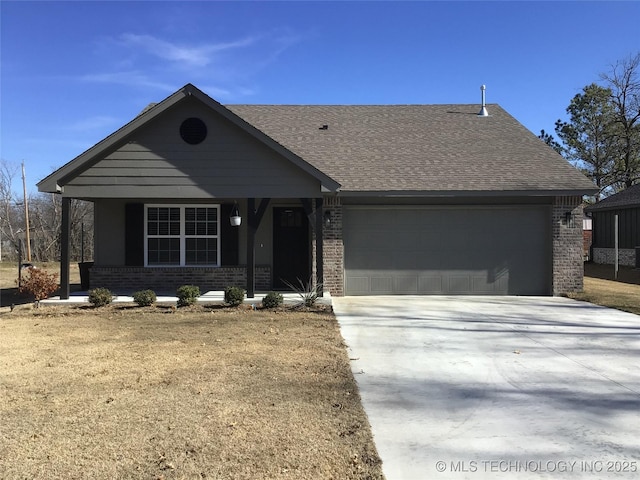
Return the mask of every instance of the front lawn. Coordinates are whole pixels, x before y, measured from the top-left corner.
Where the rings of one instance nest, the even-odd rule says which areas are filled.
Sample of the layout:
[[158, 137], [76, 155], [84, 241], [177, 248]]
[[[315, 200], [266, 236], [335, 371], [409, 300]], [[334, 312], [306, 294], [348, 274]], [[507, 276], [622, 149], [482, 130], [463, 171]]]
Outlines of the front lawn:
[[569, 294], [570, 298], [584, 301], [637, 314], [640, 315], [640, 285], [584, 276], [584, 291], [580, 293]]
[[325, 311], [270, 311], [198, 306], [183, 309], [113, 305], [100, 309], [85, 307], [43, 307], [35, 311], [25, 305], [0, 313], [0, 470], [3, 478], [66, 479], [101, 479], [124, 478], [168, 479], [189, 478], [244, 479], [288, 478], [293, 479], [382, 479], [381, 466], [334, 315]]

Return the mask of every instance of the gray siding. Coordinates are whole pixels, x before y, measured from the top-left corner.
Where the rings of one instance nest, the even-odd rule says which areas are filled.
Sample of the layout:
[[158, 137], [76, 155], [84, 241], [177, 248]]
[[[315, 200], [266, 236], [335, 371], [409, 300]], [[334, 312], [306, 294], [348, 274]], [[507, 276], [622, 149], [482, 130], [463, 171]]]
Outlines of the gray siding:
[[593, 224], [593, 239], [592, 243], [594, 248], [614, 248], [615, 244], [615, 215], [618, 215], [618, 234], [619, 248], [632, 249], [640, 245], [640, 207], [634, 208], [622, 208], [610, 210], [598, 210], [592, 212]]
[[125, 206], [126, 202], [122, 200], [102, 200], [94, 202], [94, 261], [96, 265], [125, 265]]
[[[207, 107], [195, 101], [180, 104], [165, 115], [151, 121], [135, 132], [126, 142], [107, 154], [104, 158], [69, 182], [64, 188], [64, 195], [85, 198], [183, 198], [260, 197], [281, 198], [316, 197], [320, 195], [320, 182], [238, 127], [234, 126]], [[207, 124], [208, 134], [203, 143], [196, 145], [189, 145], [180, 138], [179, 129], [183, 120], [195, 116], [200, 118]]]

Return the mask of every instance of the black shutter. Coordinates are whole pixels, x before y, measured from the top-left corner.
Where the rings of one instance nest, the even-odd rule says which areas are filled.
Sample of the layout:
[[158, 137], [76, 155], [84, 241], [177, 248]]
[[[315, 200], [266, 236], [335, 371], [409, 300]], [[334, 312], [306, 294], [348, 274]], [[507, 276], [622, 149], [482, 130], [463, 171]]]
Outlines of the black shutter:
[[144, 266], [144, 204], [140, 203], [129, 203], [125, 205], [125, 266]]
[[220, 209], [221, 213], [220, 223], [221, 245], [221, 266], [236, 266], [239, 262], [239, 227], [231, 226], [229, 218], [230, 218], [233, 204], [222, 204]]

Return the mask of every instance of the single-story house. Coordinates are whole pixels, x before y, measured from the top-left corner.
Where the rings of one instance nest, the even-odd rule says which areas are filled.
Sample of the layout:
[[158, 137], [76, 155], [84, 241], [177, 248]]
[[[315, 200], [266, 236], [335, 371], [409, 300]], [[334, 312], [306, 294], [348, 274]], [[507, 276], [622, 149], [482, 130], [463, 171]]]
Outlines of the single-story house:
[[640, 184], [636, 184], [616, 194], [609, 196], [585, 209], [585, 213], [591, 217], [593, 222], [592, 239], [592, 259], [594, 263], [605, 264], [615, 264], [615, 217], [618, 216], [618, 260], [620, 265], [640, 267]]
[[249, 298], [257, 291], [285, 288], [288, 283], [315, 278], [333, 295], [430, 294], [553, 295], [582, 289], [582, 195], [595, 193], [593, 183], [497, 105], [472, 105], [222, 105], [189, 83], [162, 101], [149, 107], [124, 126], [41, 181], [39, 191], [59, 193], [63, 198], [61, 296], [69, 296], [68, 284], [70, 199], [93, 201], [95, 208], [95, 255], [90, 277], [91, 287], [104, 286], [118, 290], [148, 288], [169, 290], [183, 284], [196, 284], [206, 290], [246, 285]]

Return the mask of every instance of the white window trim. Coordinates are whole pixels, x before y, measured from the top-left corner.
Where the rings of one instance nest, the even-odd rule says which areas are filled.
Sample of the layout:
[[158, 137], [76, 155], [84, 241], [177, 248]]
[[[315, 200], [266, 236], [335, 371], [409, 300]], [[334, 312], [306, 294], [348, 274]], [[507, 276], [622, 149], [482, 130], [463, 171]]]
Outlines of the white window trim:
[[[220, 204], [144, 204], [144, 266], [151, 268], [157, 267], [162, 268], [174, 267], [177, 268], [181, 267], [198, 268], [219, 267], [221, 264], [221, 231]], [[148, 260], [148, 208], [180, 208], [180, 265], [168, 264], [163, 265], [159, 264], [149, 265]], [[205, 235], [187, 236], [185, 233], [185, 208], [215, 208], [217, 211], [217, 235]], [[217, 260], [215, 265], [211, 264], [200, 264], [186, 265], [186, 238], [215, 238], [217, 241]], [[151, 238], [161, 238], [158, 235]], [[166, 236], [170, 238], [176, 238], [173, 236]]]

